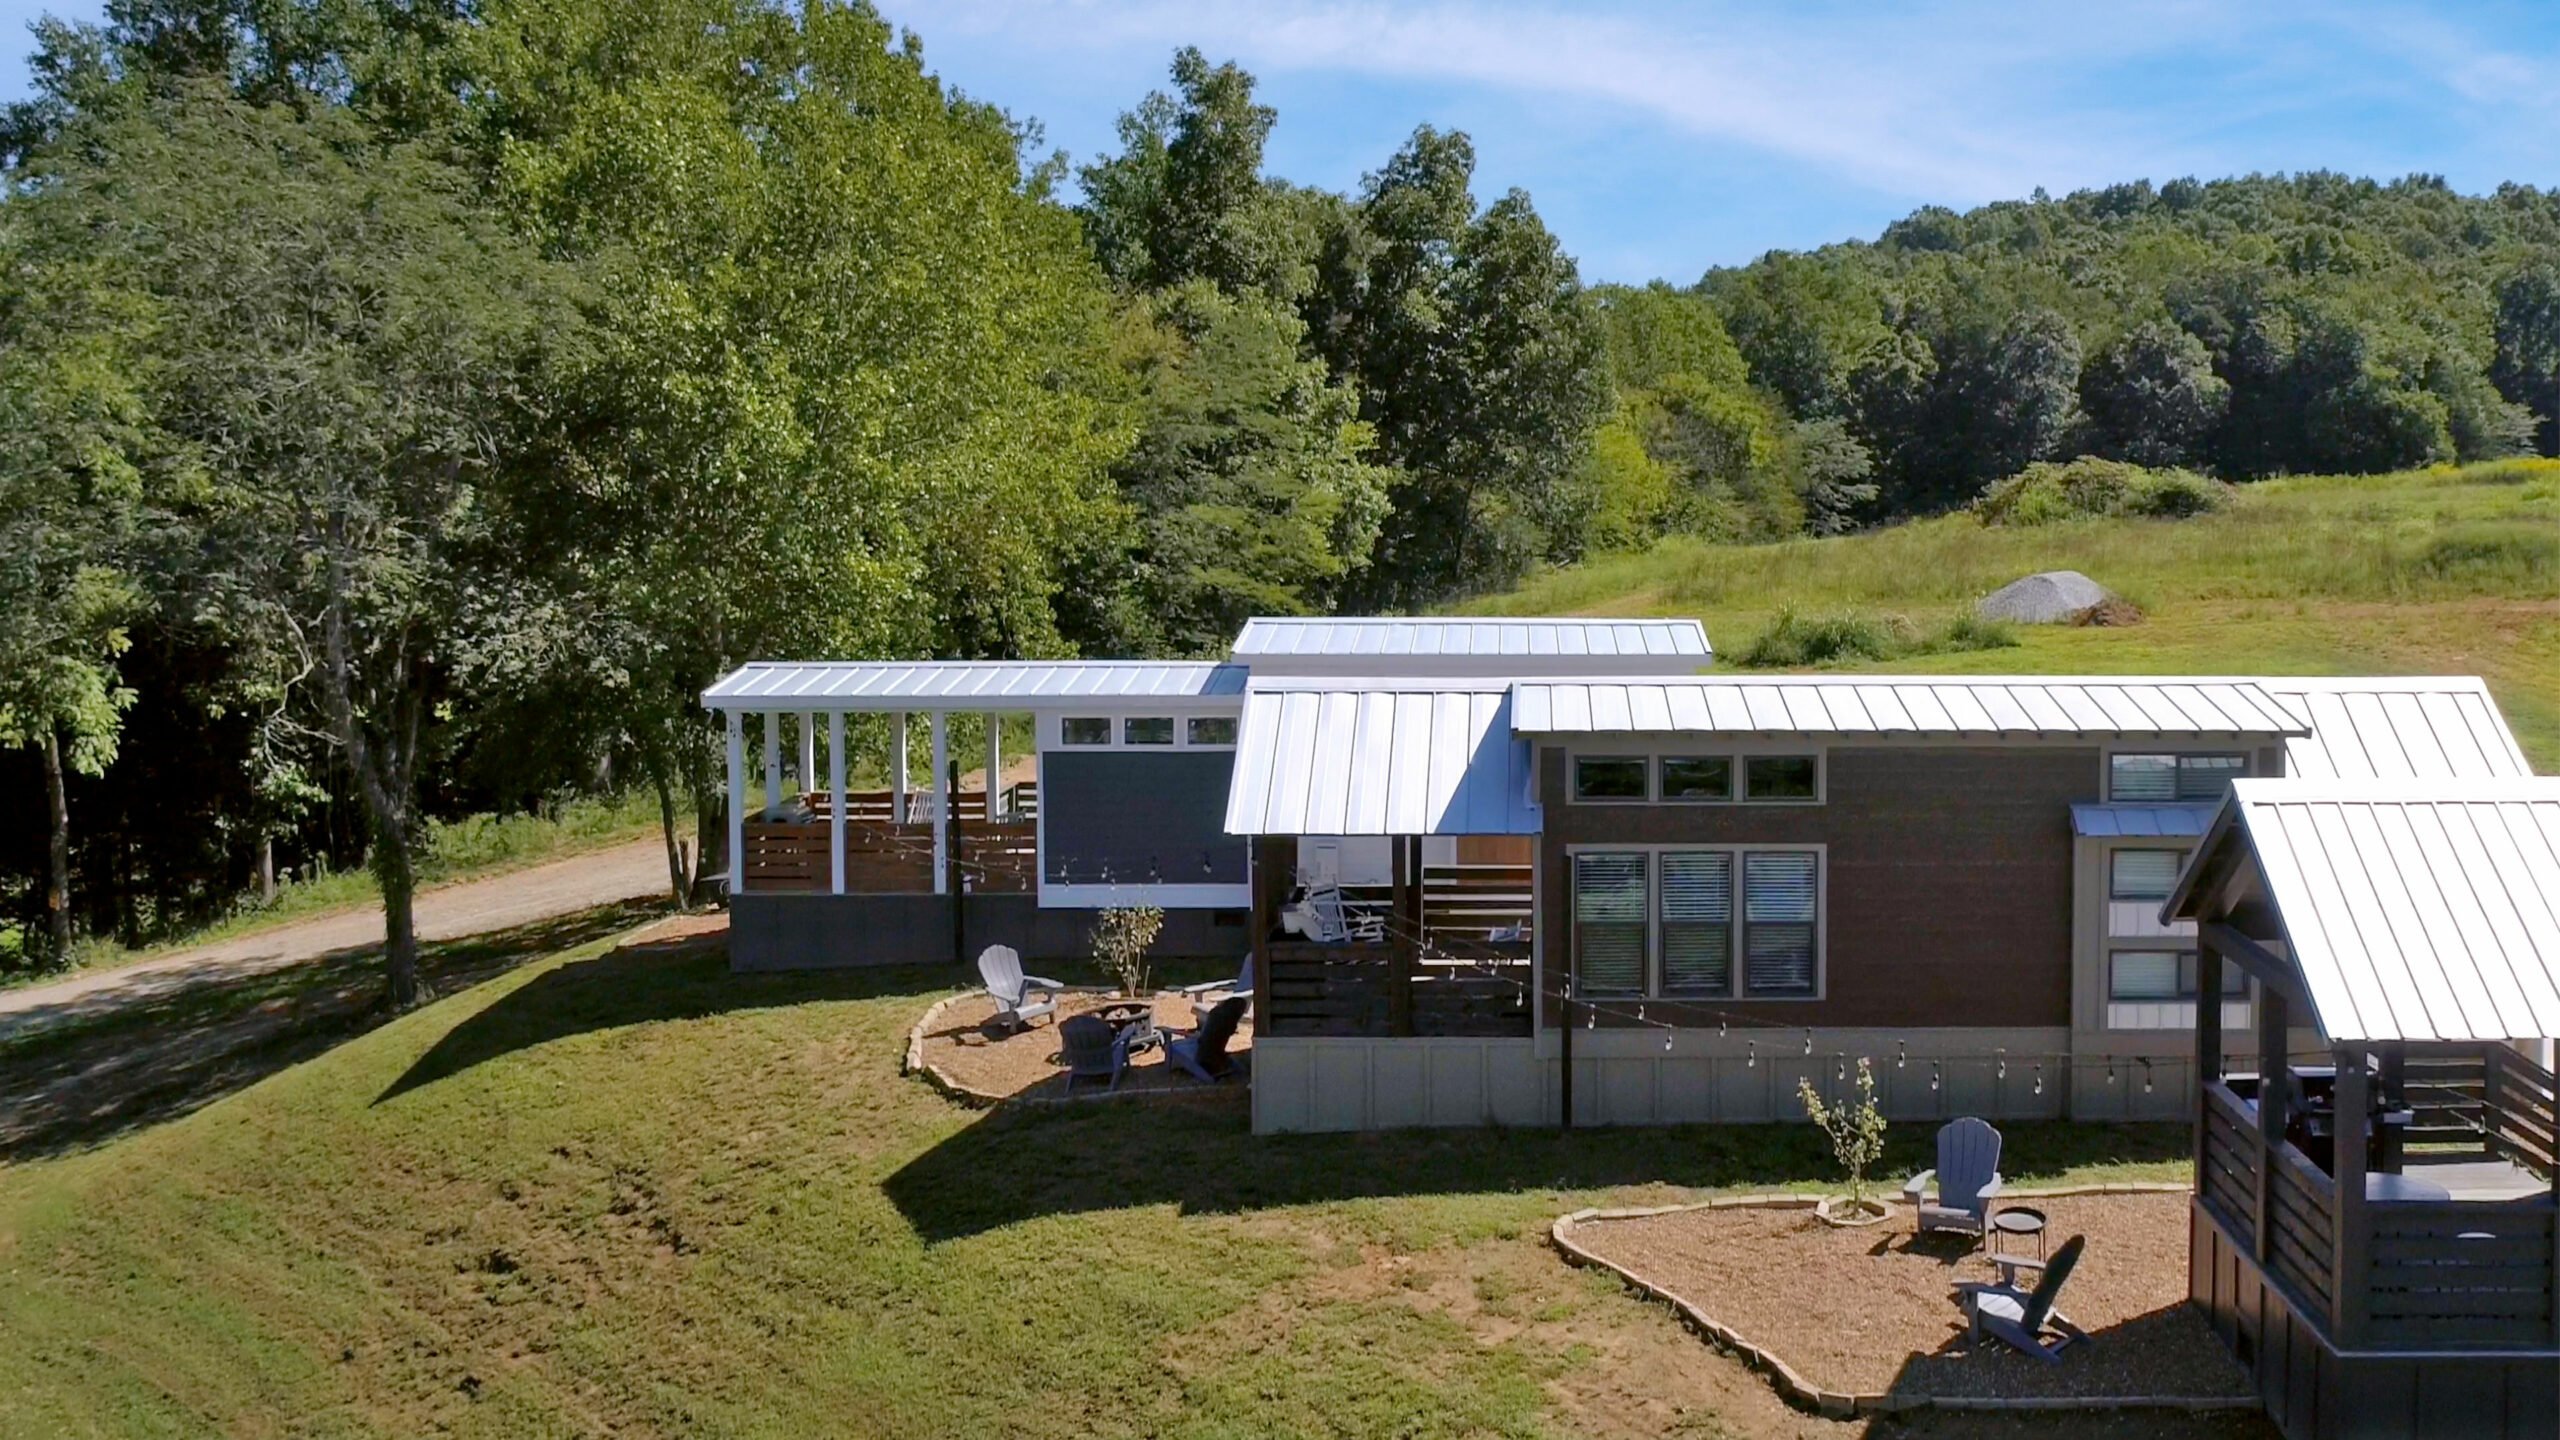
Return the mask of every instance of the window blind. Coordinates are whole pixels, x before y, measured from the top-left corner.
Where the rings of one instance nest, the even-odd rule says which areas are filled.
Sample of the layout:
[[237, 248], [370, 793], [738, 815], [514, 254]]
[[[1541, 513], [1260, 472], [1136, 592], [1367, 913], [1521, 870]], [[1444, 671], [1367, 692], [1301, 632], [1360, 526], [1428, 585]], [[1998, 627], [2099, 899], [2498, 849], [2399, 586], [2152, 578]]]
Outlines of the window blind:
[[1747, 993], [1757, 996], [1792, 996], [1813, 994], [1817, 984], [1816, 918], [1818, 903], [1818, 858], [1804, 852], [1754, 852], [1744, 855], [1745, 921], [1745, 977]]
[[1661, 855], [1662, 984], [1665, 994], [1728, 995], [1732, 993], [1733, 856], [1725, 852], [1674, 852]]
[[1574, 857], [1574, 905], [1577, 987], [1584, 994], [1630, 994], [1644, 991], [1649, 902], [1647, 856], [1641, 853], [1593, 853]]
[[2121, 900], [2163, 900], [2168, 896], [2183, 865], [2186, 852], [2166, 849], [2129, 849], [2113, 851], [2111, 862], [2111, 898]]

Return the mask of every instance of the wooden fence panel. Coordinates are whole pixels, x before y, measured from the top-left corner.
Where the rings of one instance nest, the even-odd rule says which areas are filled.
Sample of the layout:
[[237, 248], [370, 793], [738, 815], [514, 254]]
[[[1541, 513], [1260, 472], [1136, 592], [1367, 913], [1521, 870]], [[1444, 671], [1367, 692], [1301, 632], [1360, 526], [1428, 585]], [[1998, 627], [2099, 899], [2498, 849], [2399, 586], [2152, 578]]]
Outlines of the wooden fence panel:
[[2255, 1124], [2225, 1087], [2209, 1083], [2204, 1090], [2203, 1118], [2205, 1141], [2198, 1196], [2210, 1205], [2243, 1246], [2254, 1246], [2256, 1227], [2257, 1162]]
[[2404, 1347], [2508, 1345], [2533, 1348], [2553, 1343], [2553, 1213], [2547, 1208], [2488, 1202], [2379, 1203], [2366, 1209], [2370, 1232], [2368, 1340], [2376, 1346]]

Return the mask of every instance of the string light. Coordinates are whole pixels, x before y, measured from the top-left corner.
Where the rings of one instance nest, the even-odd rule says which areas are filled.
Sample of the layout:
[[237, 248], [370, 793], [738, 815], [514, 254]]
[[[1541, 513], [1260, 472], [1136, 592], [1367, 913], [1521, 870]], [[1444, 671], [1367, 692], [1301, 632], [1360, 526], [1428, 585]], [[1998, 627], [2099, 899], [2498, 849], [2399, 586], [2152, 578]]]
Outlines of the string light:
[[1729, 1021], [1720, 1018], [1718, 1024], [1718, 1030], [1719, 1038], [1725, 1038], [1729, 1036]]
[[1930, 1088], [1933, 1093], [1940, 1091], [1942, 1076], [1942, 1063], [1933, 1061]]
[[1746, 1042], [1746, 1068], [1756, 1068], [1756, 1042]]
[[1804, 1048], [1803, 1053], [1807, 1056], [1814, 1054], [1815, 1038], [1814, 1031], [1809, 1027], [1805, 1030]]
[[2005, 1048], [1998, 1052], [2000, 1058], [1998, 1059], [1995, 1079], [2005, 1080], [2007, 1072], [2007, 1061]]
[[2043, 1066], [2041, 1061], [2034, 1066], [2033, 1084], [2031, 1093], [2040, 1096], [2044, 1089]]
[[1835, 1079], [1845, 1081], [1846, 1075], [1845, 1056], [1838, 1058], [1835, 1068]]
[[2105, 1084], [2111, 1088], [2116, 1082], [2116, 1066], [2111, 1058], [2105, 1068]]
[[1897, 1070], [1903, 1069], [1907, 1064], [1907, 1042], [1897, 1040], [1897, 1052], [1895, 1064]]
[[2143, 1090], [2146, 1095], [2153, 1093], [2152, 1063], [2147, 1057], [2141, 1060], [2144, 1075]]

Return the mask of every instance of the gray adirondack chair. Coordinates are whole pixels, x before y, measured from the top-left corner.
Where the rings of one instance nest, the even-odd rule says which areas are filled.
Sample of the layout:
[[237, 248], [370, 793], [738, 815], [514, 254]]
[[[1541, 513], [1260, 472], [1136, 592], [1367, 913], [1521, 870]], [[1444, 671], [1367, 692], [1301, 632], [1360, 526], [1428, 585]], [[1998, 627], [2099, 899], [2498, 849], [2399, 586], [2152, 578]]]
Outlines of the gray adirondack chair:
[[1247, 953], [1235, 977], [1175, 988], [1173, 992], [1191, 998], [1195, 1025], [1203, 1024], [1217, 1003], [1231, 996], [1240, 996], [1246, 999], [1245, 1013], [1250, 1016], [1254, 991], [1254, 976], [1252, 955]]
[[1127, 1067], [1131, 1036], [1135, 1034], [1134, 1027], [1115, 1032], [1111, 1025], [1094, 1015], [1072, 1015], [1055, 1023], [1060, 1046], [1060, 1061], [1067, 1069], [1066, 1089], [1071, 1093], [1078, 1080], [1105, 1080], [1107, 1089], [1114, 1090]]
[[[1914, 1176], [1904, 1185], [1904, 1198], [1915, 1207], [1917, 1233], [1939, 1230], [1956, 1231], [1981, 1237], [1986, 1234], [1994, 1200], [2003, 1185], [1998, 1169], [2002, 1138], [1996, 1129], [1977, 1117], [1962, 1117], [1942, 1127], [1937, 1136], [1937, 1167]], [[1938, 1198], [1929, 1200], [1929, 1190], [1934, 1182]]]
[[1198, 1080], [1213, 1083], [1235, 1070], [1237, 1064], [1224, 1053], [1245, 1010], [1246, 1000], [1244, 996], [1230, 996], [1217, 1004], [1196, 1030], [1187, 1035], [1168, 1036], [1164, 1042], [1166, 1060]]
[[997, 1006], [995, 1022], [1007, 1031], [1027, 1028], [1032, 1021], [1055, 1013], [1063, 984], [1054, 980], [1024, 975], [1019, 954], [1011, 947], [999, 945], [983, 949], [978, 964], [985, 987]]
[[[1986, 1333], [2010, 1346], [2050, 1364], [2058, 1364], [2066, 1346], [2089, 1339], [2087, 1333], [2059, 1313], [2054, 1304], [2085, 1248], [2085, 1236], [2074, 1236], [2062, 1244], [2049, 1261], [2003, 1256], [1994, 1260], [2003, 1274], [1998, 1284], [1971, 1282], [1958, 1287], [1964, 1298], [1969, 1336], [1978, 1339]], [[2021, 1272], [2041, 1272], [2032, 1291], [2020, 1289], [2017, 1282]]]

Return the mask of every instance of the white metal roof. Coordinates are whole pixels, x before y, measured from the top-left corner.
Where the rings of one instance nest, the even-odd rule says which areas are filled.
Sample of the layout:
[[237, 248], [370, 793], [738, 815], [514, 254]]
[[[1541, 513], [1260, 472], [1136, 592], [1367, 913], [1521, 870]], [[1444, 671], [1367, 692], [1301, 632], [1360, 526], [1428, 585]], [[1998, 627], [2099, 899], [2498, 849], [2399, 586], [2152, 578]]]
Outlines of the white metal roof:
[[976, 711], [990, 709], [1069, 709], [1077, 705], [1126, 700], [1189, 708], [1233, 708], [1240, 702], [1247, 675], [1243, 667], [1211, 662], [1072, 661], [749, 662], [703, 691], [705, 708], [795, 712]]
[[1692, 619], [1503, 618], [1477, 619], [1325, 618], [1266, 617], [1248, 620], [1233, 643], [1233, 659], [1251, 665], [1256, 675], [1382, 675], [1515, 677], [1548, 674], [1689, 674], [1709, 664], [1713, 655], [1701, 623]]
[[1246, 698], [1225, 824], [1231, 834], [1393, 835], [1536, 834], [1542, 817], [1533, 797], [1530, 745], [1512, 734], [1509, 696], [1501, 685], [1433, 686], [1415, 682], [1298, 686], [1255, 682]]
[[2501, 1040], [2560, 1036], [2560, 778], [2511, 778], [2463, 781], [2240, 780], [2163, 914], [2194, 919], [2190, 889], [2207, 856], [2237, 834], [2253, 852], [2322, 1032], [2334, 1040]]
[[2194, 837], [2204, 834], [2215, 814], [2216, 805], [2192, 805], [2117, 803], [2079, 803], [2071, 806], [2075, 835], [2096, 838], [2160, 837]]
[[2263, 686], [2308, 726], [2311, 733], [2287, 741], [2287, 774], [2307, 778], [2456, 779], [2533, 773], [2485, 683], [2477, 677], [2267, 678]]
[[1513, 688], [1515, 726], [1524, 733], [1656, 732], [1750, 734], [2078, 736], [2289, 735], [2307, 728], [2254, 681], [2239, 679], [2186, 680], [2125, 677], [2019, 677], [1863, 675], [1715, 676], [1672, 679], [1645, 677], [1606, 680], [1522, 681]]

